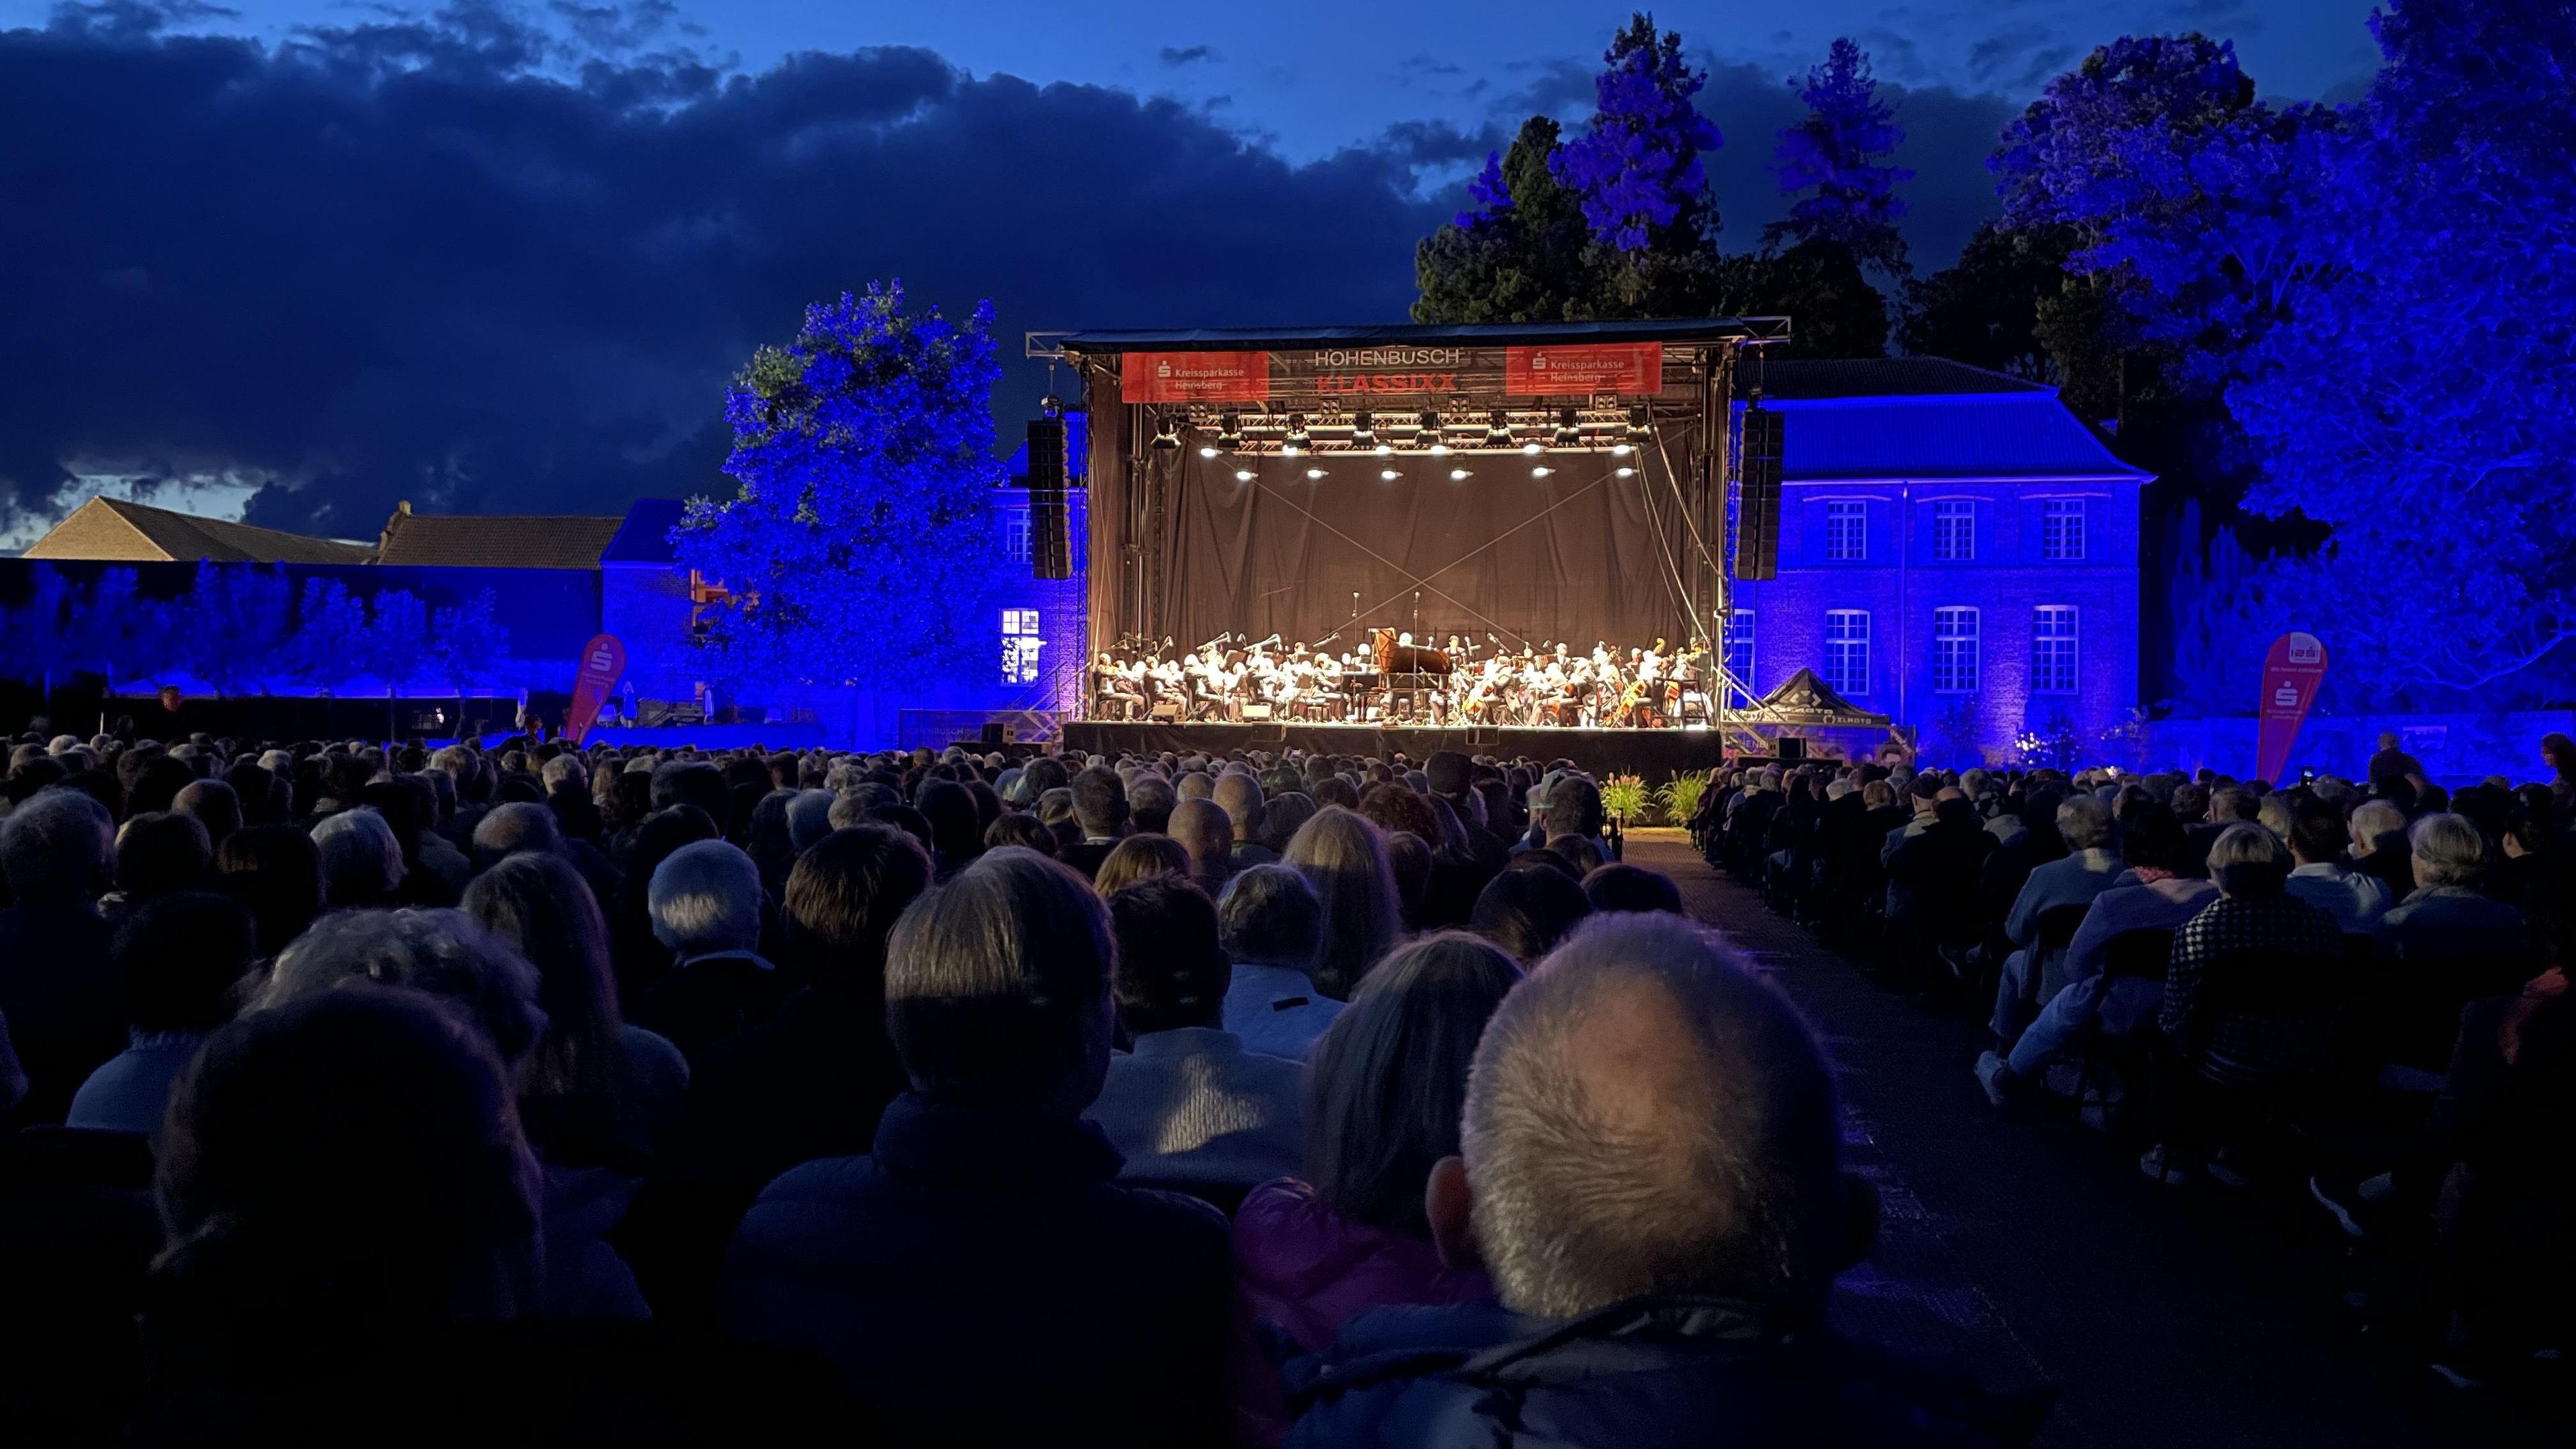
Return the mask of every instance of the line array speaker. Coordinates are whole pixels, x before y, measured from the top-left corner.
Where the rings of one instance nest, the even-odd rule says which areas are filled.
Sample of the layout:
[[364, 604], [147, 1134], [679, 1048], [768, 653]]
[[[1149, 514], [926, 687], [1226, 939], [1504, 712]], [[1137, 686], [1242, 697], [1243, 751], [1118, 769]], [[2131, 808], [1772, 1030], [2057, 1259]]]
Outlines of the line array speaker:
[[1031, 420], [1027, 433], [1028, 485], [1031, 508], [1031, 555], [1033, 574], [1037, 579], [1060, 580], [1072, 577], [1067, 488], [1066, 426], [1060, 415]]
[[1754, 582], [1773, 579], [1777, 576], [1782, 489], [1783, 415], [1756, 405], [1748, 407], [1743, 416], [1743, 441], [1735, 556], [1735, 578]]

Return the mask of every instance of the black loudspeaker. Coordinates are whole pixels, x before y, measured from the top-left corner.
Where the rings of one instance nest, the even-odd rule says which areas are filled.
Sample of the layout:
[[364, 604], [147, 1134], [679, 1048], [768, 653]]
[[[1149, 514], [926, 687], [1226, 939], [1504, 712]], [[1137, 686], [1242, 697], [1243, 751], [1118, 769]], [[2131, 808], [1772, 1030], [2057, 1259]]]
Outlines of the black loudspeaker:
[[1743, 418], [1743, 442], [1735, 557], [1735, 578], [1748, 581], [1766, 581], [1777, 576], [1782, 487], [1783, 417], [1757, 404], [1747, 408]]
[[1033, 576], [1039, 579], [1059, 580], [1072, 577], [1067, 492], [1066, 426], [1061, 416], [1032, 419], [1027, 430], [1028, 487], [1031, 507], [1031, 553]]
[[1807, 757], [1807, 740], [1801, 737], [1783, 735], [1775, 741], [1777, 760], [1784, 765], [1802, 763]]
[[997, 749], [1006, 743], [1004, 723], [997, 721], [988, 721], [982, 726], [980, 742], [988, 749]]

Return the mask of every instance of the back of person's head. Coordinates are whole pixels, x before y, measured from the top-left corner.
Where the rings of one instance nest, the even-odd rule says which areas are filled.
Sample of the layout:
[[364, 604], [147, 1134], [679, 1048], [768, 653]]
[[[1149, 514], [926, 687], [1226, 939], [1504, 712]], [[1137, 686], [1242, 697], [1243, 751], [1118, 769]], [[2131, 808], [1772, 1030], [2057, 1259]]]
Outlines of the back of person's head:
[[1558, 777], [1548, 788], [1547, 802], [1543, 815], [1547, 835], [1551, 838], [1562, 835], [1597, 836], [1603, 828], [1606, 813], [1598, 787], [1583, 776], [1569, 774]]
[[945, 866], [962, 865], [982, 852], [981, 825], [973, 796], [965, 787], [954, 782], [936, 779], [923, 782], [913, 803], [929, 823], [933, 848]]
[[219, 888], [244, 903], [255, 920], [259, 955], [274, 956], [319, 914], [324, 905], [321, 855], [311, 835], [290, 823], [250, 824], [228, 837], [216, 852], [215, 880]]
[[1321, 904], [1302, 873], [1283, 865], [1257, 864], [1232, 876], [1217, 903], [1221, 942], [1233, 963], [1290, 967], [1311, 973], [1320, 943], [1322, 920]]
[[319, 852], [326, 903], [333, 907], [374, 905], [387, 899], [403, 880], [406, 868], [398, 841], [384, 819], [372, 809], [359, 808], [340, 811], [318, 822], [310, 832]]
[[1389, 865], [1394, 877], [1403, 920], [1408, 924], [1420, 921], [1435, 863], [1433, 849], [1423, 837], [1410, 831], [1389, 832], [1386, 838]]
[[1420, 1238], [1430, 1235], [1424, 1207], [1426, 1181], [1435, 1162], [1456, 1154], [1470, 1065], [1486, 1022], [1521, 976], [1518, 966], [1493, 946], [1466, 932], [1444, 932], [1415, 939], [1390, 952], [1331, 1025], [1314, 1050], [1307, 1088], [1306, 1174], [1327, 1206], [1347, 1219]]
[[1182, 798], [1170, 782], [1155, 774], [1142, 773], [1126, 783], [1126, 798], [1129, 817], [1138, 831], [1167, 833], [1170, 817]]
[[407, 987], [451, 1001], [467, 1014], [515, 1076], [545, 1030], [537, 974], [527, 961], [461, 911], [449, 909], [344, 910], [320, 918], [279, 955], [251, 1005], [263, 1010], [321, 992], [367, 983]]
[[531, 1091], [605, 1098], [613, 1089], [620, 1021], [605, 918], [587, 883], [567, 861], [551, 854], [524, 853], [504, 859], [468, 883], [459, 908], [497, 942], [515, 951], [537, 973], [537, 1000], [546, 1020], [545, 1032], [525, 1077]]
[[1593, 909], [1582, 886], [1567, 872], [1537, 864], [1522, 864], [1502, 871], [1481, 890], [1471, 909], [1469, 929], [1523, 964], [1535, 964]]
[[1592, 912], [1682, 912], [1679, 888], [1670, 877], [1652, 869], [1615, 861], [1595, 868], [1583, 880], [1580, 886]]
[[800, 853], [831, 833], [830, 813], [836, 797], [828, 789], [801, 789], [786, 803], [787, 821], [792, 849]]
[[1110, 985], [1114, 955], [1107, 906], [1078, 874], [1042, 856], [1007, 848], [989, 852], [946, 884], [917, 899], [896, 923], [889, 942], [885, 977], [888, 1028], [915, 1090], [932, 1100], [988, 1105], [1031, 1101], [1053, 1110], [1077, 1112], [1096, 1098], [1107, 1067], [1111, 1033]]
[[443, 1324], [512, 1319], [537, 1309], [538, 1175], [517, 1127], [505, 1074], [485, 1041], [428, 995], [370, 987], [323, 993], [246, 1016], [215, 1032], [173, 1085], [154, 1186], [165, 1237], [144, 1319], [157, 1374], [234, 1391], [301, 1393], [318, 1356], [360, 1355]]
[[1104, 857], [1094, 877], [1095, 888], [1103, 898], [1129, 885], [1161, 875], [1188, 875], [1191, 862], [1186, 848], [1168, 836], [1148, 833], [1129, 836], [1121, 840]]
[[488, 864], [520, 851], [560, 852], [563, 848], [563, 836], [554, 812], [541, 802], [512, 802], [493, 807], [477, 824], [470, 839], [478, 864]]
[[201, 779], [186, 786], [176, 794], [171, 808], [174, 813], [194, 818], [205, 830], [211, 846], [218, 848], [230, 834], [244, 823], [245, 813], [244, 802], [232, 786], [219, 779]]
[[864, 824], [835, 831], [802, 854], [786, 882], [783, 907], [790, 940], [804, 975], [821, 992], [854, 992], [872, 1000], [882, 994], [888, 936], [900, 915], [928, 886], [932, 874], [928, 854], [912, 836], [885, 824]]
[[97, 897], [110, 885], [113, 854], [113, 820], [109, 810], [87, 792], [63, 786], [39, 790], [0, 819], [0, 878], [4, 876], [13, 900], [47, 905], [74, 905]]
[[2069, 851], [2079, 851], [2104, 847], [2111, 843], [2113, 832], [2110, 810], [2102, 801], [2090, 794], [2078, 794], [2066, 798], [2056, 806], [2054, 818], [2058, 833]]
[[1371, 786], [1362, 796], [1358, 811], [1389, 834], [1412, 833], [1428, 842], [1440, 838], [1439, 822], [1426, 797], [1399, 783], [1386, 782]]
[[1323, 908], [1323, 937], [1314, 974], [1318, 987], [1327, 995], [1344, 1001], [1401, 932], [1401, 905], [1383, 832], [1356, 811], [1334, 806], [1322, 809], [1302, 826], [1283, 854], [1284, 862], [1304, 875]]
[[2182, 822], [2171, 808], [2150, 800], [2134, 805], [2124, 820], [2120, 836], [2120, 847], [2125, 864], [2134, 869], [2156, 869], [2168, 872], [2180, 871], [2188, 856], [2188, 838]]
[[110, 948], [131, 1028], [146, 1033], [209, 1032], [234, 1015], [236, 988], [257, 957], [257, 941], [250, 911], [233, 898], [212, 892], [180, 891], [149, 900], [120, 920]]
[[1256, 839], [1260, 829], [1264, 798], [1263, 786], [1257, 777], [1233, 770], [1219, 777], [1210, 797], [1226, 816], [1234, 838], [1246, 841]]
[[[198, 779], [197, 773], [187, 761], [174, 759], [164, 753], [144, 757], [127, 788], [125, 810], [126, 817], [169, 811], [179, 792]], [[124, 776], [124, 760], [119, 760], [119, 775]]]
[[2346, 846], [2347, 824], [2342, 810], [2330, 800], [2312, 798], [2300, 801], [2291, 811], [2289, 841], [2297, 857], [2308, 863], [2332, 862], [2341, 856]]
[[1181, 801], [1172, 811], [1167, 826], [1168, 834], [1183, 846], [1188, 855], [1192, 869], [1201, 872], [1222, 871], [1229, 861], [1234, 837], [1232, 824], [1226, 812], [1210, 798]]
[[681, 960], [710, 953], [752, 951], [759, 943], [762, 921], [763, 892], [759, 869], [748, 853], [724, 840], [703, 840], [684, 845], [662, 860], [650, 875], [647, 901], [654, 938]]
[[1300, 790], [1281, 793], [1267, 800], [1262, 808], [1258, 843], [1276, 853], [1283, 853], [1297, 832], [1316, 812], [1318, 807], [1312, 797]]
[[1545, 852], [1567, 862], [1571, 876], [1579, 880], [1606, 863], [1606, 857], [1597, 840], [1591, 837], [1567, 834], [1552, 837], [1546, 842]]
[[1846, 1241], [1835, 1088], [1819, 1047], [1794, 1008], [1717, 937], [1674, 915], [1613, 915], [1584, 925], [1516, 987], [1496, 1012], [1477, 1047], [1462, 1119], [1463, 1174], [1475, 1247], [1505, 1306], [1526, 1314], [1571, 1318], [1642, 1293], [1693, 1294], [1730, 1298], [1810, 1322], [1819, 1316]]
[[1128, 817], [1128, 803], [1123, 786], [1115, 772], [1094, 766], [1083, 771], [1070, 781], [1074, 815], [1086, 837], [1095, 839], [1115, 836]]
[[715, 765], [702, 761], [671, 760], [657, 765], [652, 771], [650, 805], [657, 812], [679, 805], [692, 805], [705, 812], [710, 819], [721, 822], [728, 818], [729, 791], [722, 773]]
[[2425, 816], [2414, 824], [2408, 836], [2416, 884], [2426, 887], [2443, 886], [2463, 887], [2477, 884], [2488, 860], [2486, 840], [2475, 824], [2459, 814], [2439, 813]]
[[1026, 848], [1051, 857], [1055, 856], [1057, 844], [1054, 832], [1030, 814], [1009, 814], [997, 819], [984, 831], [984, 845], [988, 849], [1010, 846]]
[[2222, 893], [2233, 898], [2276, 895], [2283, 889], [2293, 865], [2288, 850], [2269, 830], [2251, 822], [2240, 821], [2226, 826], [2211, 845], [2208, 861], [2210, 876]]
[[1231, 982], [1231, 967], [1221, 946], [1215, 905], [1195, 883], [1180, 877], [1160, 876], [1126, 886], [1107, 897], [1117, 954], [1113, 993], [1119, 1017], [1132, 1036], [1187, 1027], [1216, 1027], [1222, 1024], [1224, 999]]
[[131, 816], [117, 835], [115, 851], [116, 886], [129, 900], [136, 901], [204, 885], [214, 853], [205, 827], [190, 816], [164, 811]]
[[1432, 753], [1425, 762], [1424, 771], [1426, 787], [1431, 794], [1458, 801], [1468, 794], [1472, 777], [1472, 761], [1463, 753], [1452, 750], [1440, 750]]

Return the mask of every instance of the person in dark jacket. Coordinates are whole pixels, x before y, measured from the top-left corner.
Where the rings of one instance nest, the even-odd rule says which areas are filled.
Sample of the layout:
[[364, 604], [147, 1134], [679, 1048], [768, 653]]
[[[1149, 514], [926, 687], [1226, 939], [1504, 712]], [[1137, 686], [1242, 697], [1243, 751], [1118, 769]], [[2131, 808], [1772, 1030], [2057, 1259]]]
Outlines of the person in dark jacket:
[[1463, 1116], [1462, 1154], [1435, 1164], [1424, 1197], [1431, 1235], [1445, 1263], [1490, 1273], [1497, 1302], [1363, 1311], [1344, 1326], [1331, 1351], [1289, 1365], [1294, 1446], [1458, 1446], [1521, 1443], [1629, 1448], [1742, 1444], [1982, 1445], [2024, 1442], [2036, 1425], [2028, 1406], [1989, 1400], [1967, 1384], [1842, 1343], [1822, 1325], [1830, 1283], [1869, 1240], [1875, 1199], [1840, 1168], [1836, 1092], [1819, 1048], [1792, 1006], [1717, 939], [1678, 916], [1612, 915], [1587, 923], [1508, 995], [1478, 1043]]
[[27, 799], [0, 822], [0, 870], [13, 900], [0, 914], [0, 1018], [5, 1018], [31, 1089], [17, 1107], [20, 1123], [59, 1123], [78, 1088], [93, 1071], [127, 1046], [125, 1013], [110, 960], [111, 929], [96, 905], [109, 880], [112, 823], [106, 808], [80, 790], [54, 786]]
[[1227, 1318], [1228, 1228], [1220, 1213], [1190, 1198], [1117, 1186], [1121, 1155], [1082, 1114], [1102, 1089], [1113, 1034], [1107, 908], [1076, 873], [1025, 850], [992, 850], [906, 911], [888, 943], [887, 1023], [912, 1088], [884, 1110], [870, 1155], [809, 1162], [772, 1182], [745, 1217], [724, 1267], [724, 1321], [736, 1338], [819, 1354], [880, 1412], [896, 1440], [915, 1444], [1057, 1442], [1074, 1426], [1115, 1426], [1122, 1443], [1203, 1444], [1223, 1434], [1221, 1366]]

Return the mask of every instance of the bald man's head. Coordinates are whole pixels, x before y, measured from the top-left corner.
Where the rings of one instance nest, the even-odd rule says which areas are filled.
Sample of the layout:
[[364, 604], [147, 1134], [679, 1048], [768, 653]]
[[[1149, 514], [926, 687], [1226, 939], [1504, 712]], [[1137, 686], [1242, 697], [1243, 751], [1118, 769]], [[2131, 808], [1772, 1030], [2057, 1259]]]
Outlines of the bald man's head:
[[1679, 916], [1597, 916], [1558, 947], [1506, 1000], [1483, 1035], [1472, 1071], [1462, 1142], [1473, 1245], [1511, 1309], [1566, 1318], [1645, 1292], [1710, 1294], [1811, 1313], [1819, 1310], [1843, 1251], [1844, 1209], [1834, 1088], [1820, 1051], [1796, 1010], [1716, 937]]

